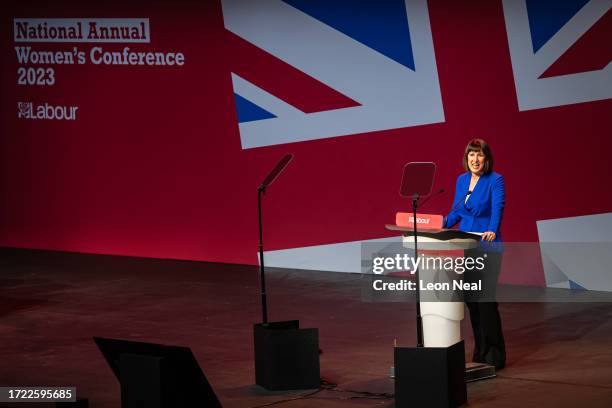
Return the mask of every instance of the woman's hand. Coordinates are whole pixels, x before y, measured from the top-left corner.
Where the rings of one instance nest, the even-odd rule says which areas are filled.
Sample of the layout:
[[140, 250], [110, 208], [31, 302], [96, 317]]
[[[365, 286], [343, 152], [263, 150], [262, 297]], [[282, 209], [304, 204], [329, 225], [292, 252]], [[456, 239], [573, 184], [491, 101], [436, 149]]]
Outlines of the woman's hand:
[[487, 241], [493, 241], [496, 237], [496, 236], [495, 232], [491, 231], [487, 231], [482, 234], [482, 240]]

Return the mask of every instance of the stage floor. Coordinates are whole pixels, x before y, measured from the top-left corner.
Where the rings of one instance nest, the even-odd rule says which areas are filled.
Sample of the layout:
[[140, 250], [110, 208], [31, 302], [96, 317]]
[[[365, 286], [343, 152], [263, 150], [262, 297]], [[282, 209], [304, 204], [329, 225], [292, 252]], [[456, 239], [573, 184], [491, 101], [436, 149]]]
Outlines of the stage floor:
[[[257, 407], [283, 400], [297, 399], [274, 405], [281, 407], [393, 407], [393, 381], [388, 377], [393, 358], [393, 342], [408, 346], [415, 345], [414, 305], [407, 303], [369, 303], [361, 301], [361, 276], [355, 274], [270, 270], [268, 281], [270, 319], [275, 321], [299, 319], [302, 327], [319, 327], [322, 378], [338, 387], [321, 391], [269, 392], [254, 385], [252, 324], [260, 320], [258, 272], [255, 267], [206, 263], [7, 249], [0, 249], [0, 386], [75, 385], [79, 396], [89, 398], [91, 408], [119, 408], [119, 385], [94, 343], [92, 335], [191, 347], [199, 363], [224, 407]], [[497, 378], [468, 384], [469, 407], [612, 407], [612, 303], [505, 303], [500, 305], [509, 361]], [[467, 355], [471, 355], [472, 339], [467, 311], [462, 327]]]

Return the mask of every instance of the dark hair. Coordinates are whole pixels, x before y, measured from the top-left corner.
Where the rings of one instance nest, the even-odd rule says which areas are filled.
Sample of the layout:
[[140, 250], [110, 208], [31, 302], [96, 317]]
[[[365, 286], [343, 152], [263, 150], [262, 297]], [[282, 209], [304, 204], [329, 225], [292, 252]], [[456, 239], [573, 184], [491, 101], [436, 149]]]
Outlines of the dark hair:
[[487, 174], [493, 171], [493, 166], [494, 162], [492, 152], [490, 147], [487, 142], [482, 139], [475, 138], [475, 139], [470, 140], [465, 149], [463, 160], [463, 166], [466, 171], [469, 171], [468, 160], [468, 154], [471, 152], [481, 152], [484, 154], [485, 158], [483, 173]]

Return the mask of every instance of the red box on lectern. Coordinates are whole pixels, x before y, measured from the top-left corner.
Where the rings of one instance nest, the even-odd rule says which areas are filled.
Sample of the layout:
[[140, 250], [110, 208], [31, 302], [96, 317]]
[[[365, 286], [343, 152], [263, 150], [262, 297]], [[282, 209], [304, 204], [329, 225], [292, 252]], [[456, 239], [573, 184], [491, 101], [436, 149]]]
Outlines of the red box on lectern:
[[[426, 214], [422, 214], [416, 213], [417, 225], [418, 230], [435, 230], [443, 228], [443, 215]], [[396, 215], [396, 225], [404, 227], [413, 227], [413, 214], [405, 212], [397, 212]]]

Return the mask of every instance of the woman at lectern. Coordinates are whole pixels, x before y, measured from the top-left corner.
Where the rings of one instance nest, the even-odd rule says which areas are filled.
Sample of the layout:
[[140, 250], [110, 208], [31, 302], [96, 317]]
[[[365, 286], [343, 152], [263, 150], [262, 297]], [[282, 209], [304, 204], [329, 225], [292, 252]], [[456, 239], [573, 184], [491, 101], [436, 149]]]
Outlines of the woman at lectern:
[[482, 290], [488, 301], [482, 297], [478, 299], [466, 297], [466, 304], [469, 310], [475, 343], [472, 361], [493, 365], [499, 369], [505, 367], [505, 346], [498, 306], [495, 301], [495, 289], [501, 266], [502, 256], [501, 235], [500, 231], [505, 201], [505, 192], [504, 179], [500, 174], [493, 172], [493, 157], [490, 146], [482, 139], [473, 139], [467, 145], [464, 152], [463, 163], [466, 172], [459, 175], [456, 184], [455, 194], [451, 211], [444, 219], [444, 228], [450, 228], [459, 223], [459, 230], [482, 233], [481, 245], [477, 248], [464, 251], [466, 259], [484, 257], [486, 267], [480, 271], [475, 269], [465, 273], [465, 280], [472, 282], [482, 281]]

